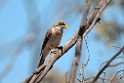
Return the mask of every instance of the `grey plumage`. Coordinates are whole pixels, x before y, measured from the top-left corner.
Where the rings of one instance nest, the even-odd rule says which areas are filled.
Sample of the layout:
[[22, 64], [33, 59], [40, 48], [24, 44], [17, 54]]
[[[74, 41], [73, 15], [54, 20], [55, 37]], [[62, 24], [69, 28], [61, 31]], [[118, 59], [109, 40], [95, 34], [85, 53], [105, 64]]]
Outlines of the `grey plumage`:
[[58, 47], [59, 44], [61, 40], [63, 32], [63, 29], [69, 27], [62, 21], [58, 21], [54, 26], [48, 29], [46, 34], [45, 37], [44, 41], [43, 42], [41, 50], [41, 55], [40, 53], [41, 57], [38, 67], [42, 65], [43, 64], [46, 57], [49, 53], [51, 50], [52, 49], [53, 49], [57, 47]]

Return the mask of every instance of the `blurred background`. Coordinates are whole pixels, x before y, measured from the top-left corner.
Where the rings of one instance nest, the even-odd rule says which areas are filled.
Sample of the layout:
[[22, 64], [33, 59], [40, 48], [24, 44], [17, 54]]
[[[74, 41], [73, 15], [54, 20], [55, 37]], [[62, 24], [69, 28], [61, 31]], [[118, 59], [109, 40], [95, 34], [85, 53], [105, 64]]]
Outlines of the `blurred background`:
[[[0, 83], [22, 83], [37, 67], [38, 63], [40, 59], [40, 53], [41, 45], [44, 39], [45, 34], [48, 28], [49, 28], [55, 24], [58, 20], [62, 20], [66, 22], [66, 23], [69, 27], [69, 29], [65, 29], [64, 32], [62, 40], [60, 44], [60, 46], [62, 45], [69, 40], [78, 29], [79, 28], [82, 17], [86, 4], [85, 5], [85, 0], [0, 0]], [[101, 16], [101, 20], [99, 24], [98, 22], [96, 25], [89, 33], [85, 38], [86, 40], [87, 38], [88, 47], [89, 48], [87, 49], [85, 40], [83, 43], [82, 58], [81, 56], [79, 67], [77, 73], [77, 78], [81, 80], [81, 76], [79, 76], [80, 71], [82, 68], [82, 64], [85, 64], [88, 58], [88, 49], [89, 49], [90, 53], [90, 60], [88, 64], [84, 69], [84, 74], [85, 78], [95, 75], [96, 75], [99, 70], [101, 64], [109, 59], [116, 53], [121, 49], [113, 46], [123, 47], [124, 43], [124, 0], [112, 0], [112, 1], [104, 11]], [[75, 50], [75, 46], [72, 48], [62, 57], [54, 64], [54, 68], [48, 73], [44, 79], [44, 83], [65, 83], [65, 74], [70, 71], [73, 58], [74, 58]], [[105, 71], [106, 73], [106, 77], [110, 77], [116, 72], [124, 68], [124, 64], [115, 67], [109, 68]], [[89, 16], [94, 7], [100, 0], [92, 0], [92, 5], [89, 14]], [[121, 52], [120, 58], [113, 61], [113, 63], [117, 63], [122, 61], [124, 60], [124, 56]], [[66, 78], [68, 81], [68, 76]], [[121, 80], [120, 83], [122, 82]]]

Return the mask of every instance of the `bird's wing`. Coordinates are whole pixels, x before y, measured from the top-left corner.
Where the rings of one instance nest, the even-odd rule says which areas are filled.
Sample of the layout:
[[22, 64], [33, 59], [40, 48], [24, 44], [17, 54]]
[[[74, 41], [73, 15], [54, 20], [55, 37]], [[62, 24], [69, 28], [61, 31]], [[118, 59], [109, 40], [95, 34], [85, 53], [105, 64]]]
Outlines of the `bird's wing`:
[[42, 55], [42, 52], [44, 49], [46, 45], [52, 34], [52, 28], [51, 28], [49, 29], [48, 29], [46, 34], [45, 37], [45, 38], [42, 45], [41, 53]]

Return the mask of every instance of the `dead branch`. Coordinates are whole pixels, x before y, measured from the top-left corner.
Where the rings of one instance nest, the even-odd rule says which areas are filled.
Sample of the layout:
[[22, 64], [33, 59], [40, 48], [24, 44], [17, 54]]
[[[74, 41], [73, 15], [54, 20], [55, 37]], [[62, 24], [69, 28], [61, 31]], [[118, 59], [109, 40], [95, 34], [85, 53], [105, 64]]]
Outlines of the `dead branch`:
[[69, 83], [74, 83], [75, 78], [76, 76], [77, 68], [79, 63], [82, 50], [82, 43], [83, 39], [82, 35], [84, 34], [86, 27], [86, 21], [88, 13], [90, 8], [91, 2], [91, 0], [86, 0], [86, 8], [84, 12], [84, 14], [82, 18], [82, 20], [78, 34], [78, 37], [76, 46], [76, 50], [74, 59], [72, 63], [72, 67], [71, 72]]
[[[111, 0], [101, 0], [97, 6], [95, 8], [93, 12], [90, 17], [93, 15], [95, 15], [94, 19], [92, 18], [88, 20], [94, 20], [91, 22], [93, 23], [87, 22], [91, 24], [90, 26], [88, 23], [87, 28], [88, 28], [85, 32], [89, 31], [87, 32], [89, 32], [93, 27], [99, 20], [98, 21], [99, 17], [105, 8], [109, 3]], [[80, 58], [81, 52], [82, 40], [82, 36], [80, 37], [79, 35], [78, 38], [79, 36], [76, 47], [76, 51], [74, 60], [72, 64], [72, 68], [71, 71], [72, 73], [70, 79], [70, 83], [74, 83], [75, 75], [76, 77], [76, 72]], [[84, 29], [80, 27], [80, 29], [83, 29], [79, 31], [82, 31], [81, 34], [85, 35], [85, 33], [83, 33]], [[88, 3], [91, 3], [90, 0], [86, 0], [90, 2]], [[85, 25], [83, 22], [82, 25]], [[83, 26], [84, 28], [87, 26]], [[90, 30], [88, 30], [89, 28]], [[87, 13], [86, 14], [87, 16]]]
[[110, 80], [110, 82], [108, 83], [112, 83], [113, 80], [117, 74], [124, 71], [124, 70], [120, 70], [114, 74]]
[[[57, 48], [53, 51], [52, 51], [50, 56], [46, 62], [32, 73], [31, 76], [30, 76], [23, 82], [26, 83], [35, 83], [33, 82], [37, 83], [40, 82], [52, 67], [55, 62], [62, 56], [64, 56], [62, 55], [68, 51], [68, 50], [74, 46], [77, 41], [77, 39], [80, 39], [79, 40], [87, 35], [88, 33], [93, 27], [100, 19], [99, 17], [104, 9], [105, 9], [108, 4], [111, 0], [101, 0], [97, 6], [95, 8], [91, 14], [86, 24], [87, 24], [86, 29], [87, 30], [83, 32], [83, 34], [82, 33], [82, 30], [80, 31], [79, 32], [81, 32], [81, 33], [83, 36], [80, 35], [80, 36], [81, 38], [79, 38], [78, 37], [79, 33], [78, 35], [78, 30], [72, 37], [72, 38], [62, 46], [59, 48]], [[83, 25], [84, 25], [84, 23], [80, 24]], [[88, 14], [86, 14], [85, 19], [87, 15]], [[90, 0], [86, 0], [88, 1]]]
[[124, 76], [122, 75], [114, 82], [112, 83], [119, 83], [119, 82]]
[[[88, 78], [83, 79], [85, 80], [81, 80], [77, 78], [76, 79], [81, 83], [92, 83], [91, 80], [92, 79], [93, 79], [97, 76], [92, 76]], [[100, 80], [104, 81], [107, 80], [105, 81], [109, 81], [111, 80], [104, 78], [100, 77], [97, 79], [102, 79]], [[98, 80], [97, 82], [99, 83]], [[105, 76], [105, 75], [104, 74], [104, 76]], [[103, 81], [103, 83], [104, 83], [104, 82]]]
[[[115, 64], [109, 64], [109, 67], [114, 67], [120, 65], [124, 63], [124, 61], [120, 62], [119, 62]], [[109, 60], [104, 62], [103, 62], [100, 67], [99, 70], [101, 70], [103, 66], [103, 65], [107, 64]], [[113, 60], [117, 59], [119, 58], [116, 58]], [[118, 57], [121, 58], [123, 57]]]
[[94, 80], [91, 82], [93, 83], [98, 79], [101, 74], [110, 64], [122, 51], [123, 53], [124, 47], [124, 45], [120, 51], [119, 49], [119, 52], [114, 55], [107, 63], [99, 72], [96, 76]]
[[124, 64], [124, 61], [120, 62], [119, 62], [115, 64], [110, 64], [109, 67], [114, 67], [119, 65]]
[[86, 45], [88, 52], [88, 59], [86, 63], [85, 65], [84, 63], [85, 67], [88, 65], [88, 64], [90, 60], [90, 51], [89, 50], [87, 41], [86, 40], [88, 39], [85, 39]]
[[82, 76], [82, 80], [79, 80], [77, 77], [76, 79], [80, 82], [85, 82], [84, 71], [84, 69], [88, 64], [90, 60], [90, 53], [88, 47], [87, 41], [86, 40], [88, 39], [85, 39], [87, 50], [88, 48], [88, 58], [85, 64], [82, 64], [82, 68], [80, 70], [79, 76], [80, 74]]

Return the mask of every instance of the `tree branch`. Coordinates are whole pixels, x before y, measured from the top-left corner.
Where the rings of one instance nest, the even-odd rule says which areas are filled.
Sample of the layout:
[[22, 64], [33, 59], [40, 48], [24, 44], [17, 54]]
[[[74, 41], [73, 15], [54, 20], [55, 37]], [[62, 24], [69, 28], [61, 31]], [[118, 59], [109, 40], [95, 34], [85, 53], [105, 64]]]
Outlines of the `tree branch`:
[[78, 66], [80, 60], [82, 49], [82, 43], [83, 39], [82, 35], [84, 34], [86, 27], [86, 22], [88, 13], [90, 8], [91, 2], [91, 0], [86, 0], [86, 8], [83, 15], [81, 25], [80, 23], [80, 28], [79, 29], [77, 42], [76, 46], [76, 50], [74, 59], [72, 65], [70, 78], [69, 83], [74, 83], [75, 78]]
[[99, 72], [96, 76], [94, 80], [91, 82], [94, 83], [96, 80], [97, 82], [97, 80], [101, 74], [110, 64], [120, 53], [124, 51], [124, 45], [121, 50], [112, 57], [107, 63]]
[[[26, 83], [31, 83], [36, 82], [34, 83], [39, 82], [40, 82], [52, 67], [55, 62], [62, 56], [71, 48], [74, 46], [77, 41], [78, 37], [78, 31], [77, 31], [68, 42], [67, 42], [62, 46], [53, 50], [52, 51], [49, 58], [46, 60], [46, 62], [32, 73], [31, 76], [30, 76], [23, 82]], [[97, 6], [95, 8], [91, 14], [88, 21], [87, 22], [86, 31], [84, 31], [82, 38], [86, 36], [88, 33], [99, 20], [100, 20], [99, 17], [100, 16], [102, 12], [111, 0], [101, 0]]]

